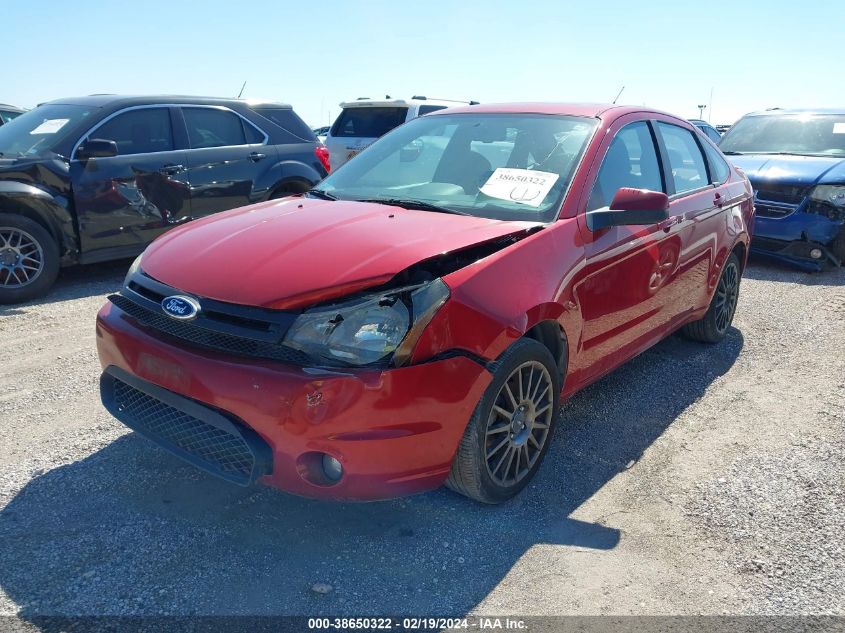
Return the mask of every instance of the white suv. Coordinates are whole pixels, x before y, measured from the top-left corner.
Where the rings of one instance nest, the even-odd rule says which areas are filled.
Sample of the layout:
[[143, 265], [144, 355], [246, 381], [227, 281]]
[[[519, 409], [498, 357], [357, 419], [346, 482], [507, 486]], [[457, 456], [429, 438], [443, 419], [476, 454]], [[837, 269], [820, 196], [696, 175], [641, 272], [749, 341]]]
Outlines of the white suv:
[[457, 106], [477, 103], [472, 102], [437, 99], [429, 99], [423, 96], [415, 96], [408, 100], [387, 97], [383, 100], [361, 98], [355, 101], [340, 103], [342, 111], [331, 127], [325, 141], [330, 154], [330, 162], [333, 170], [342, 165], [388, 131], [407, 121], [434, 111]]

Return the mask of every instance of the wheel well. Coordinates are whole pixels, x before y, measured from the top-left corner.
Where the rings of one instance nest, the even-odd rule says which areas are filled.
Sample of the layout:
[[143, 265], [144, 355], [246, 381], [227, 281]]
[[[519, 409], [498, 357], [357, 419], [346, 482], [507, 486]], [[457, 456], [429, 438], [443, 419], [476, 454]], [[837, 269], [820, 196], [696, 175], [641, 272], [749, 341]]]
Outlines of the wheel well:
[[740, 269], [743, 273], [745, 268], [746, 262], [746, 247], [744, 243], [740, 242], [734, 247], [732, 253], [736, 254], [740, 262]]
[[53, 238], [61, 249], [63, 245], [59, 234], [55, 227], [42, 216], [41, 214], [16, 200], [13, 199], [9, 200], [5, 200], [2, 207], [0, 207], [0, 213], [6, 212], [10, 214], [19, 215], [29, 219], [43, 227]]
[[535, 340], [544, 345], [551, 353], [555, 360], [561, 374], [561, 378], [565, 378], [568, 360], [568, 346], [565, 335], [559, 324], [556, 321], [548, 320], [536, 324], [525, 333], [524, 338], [530, 338]]
[[296, 179], [290, 179], [276, 185], [271, 192], [270, 197], [282, 192], [292, 193], [294, 194], [303, 193], [309, 190], [312, 186], [310, 183], [304, 180]]

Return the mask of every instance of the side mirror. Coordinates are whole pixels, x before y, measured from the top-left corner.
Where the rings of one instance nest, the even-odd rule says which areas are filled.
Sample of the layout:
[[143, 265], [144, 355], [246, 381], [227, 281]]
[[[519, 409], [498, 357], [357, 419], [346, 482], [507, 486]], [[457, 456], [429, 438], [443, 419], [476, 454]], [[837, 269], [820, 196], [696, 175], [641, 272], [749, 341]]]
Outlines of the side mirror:
[[586, 213], [587, 226], [592, 232], [611, 226], [636, 225], [647, 225], [656, 224], [668, 218], [669, 200], [666, 193], [643, 189], [620, 188], [615, 195], [608, 209], [601, 209]]
[[418, 139], [413, 141], [400, 149], [399, 158], [400, 162], [414, 162], [419, 158], [423, 150], [424, 145], [421, 140]]
[[90, 139], [85, 142], [77, 149], [76, 156], [79, 160], [87, 160], [91, 158], [104, 158], [113, 157], [118, 155], [117, 143], [111, 140], [97, 139]]

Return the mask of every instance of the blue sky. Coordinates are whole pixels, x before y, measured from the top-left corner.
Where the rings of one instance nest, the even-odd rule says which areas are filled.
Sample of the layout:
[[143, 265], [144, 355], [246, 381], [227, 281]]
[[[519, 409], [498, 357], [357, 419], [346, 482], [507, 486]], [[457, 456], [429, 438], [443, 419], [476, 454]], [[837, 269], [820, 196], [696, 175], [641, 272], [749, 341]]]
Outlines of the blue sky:
[[611, 101], [624, 84], [619, 102], [660, 108], [685, 117], [698, 116], [698, 104], [711, 104], [704, 115], [715, 123], [731, 122], [747, 111], [769, 107], [845, 106], [845, 86], [840, 67], [845, 55], [842, 42], [845, 2], [832, 0], [746, 2], [715, 0], [709, 2], [516, 0], [320, 1], [283, 0], [269, 1], [84, 0], [4, 2], [0, 22], [5, 54], [0, 73], [0, 100], [28, 107], [53, 98], [94, 93], [166, 93], [235, 96], [246, 80], [245, 97], [288, 101], [311, 125], [326, 124], [339, 112], [338, 102], [359, 97], [408, 97], [413, 95], [485, 101]]

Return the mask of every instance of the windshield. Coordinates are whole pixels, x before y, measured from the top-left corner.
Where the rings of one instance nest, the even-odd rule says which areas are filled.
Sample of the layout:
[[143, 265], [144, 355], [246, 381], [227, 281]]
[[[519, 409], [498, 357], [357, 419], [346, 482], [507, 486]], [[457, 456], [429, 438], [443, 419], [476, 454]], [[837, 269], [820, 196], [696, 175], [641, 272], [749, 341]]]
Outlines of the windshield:
[[555, 115], [491, 114], [443, 114], [418, 118], [390, 132], [321, 183], [320, 190], [343, 200], [389, 200], [414, 201], [454, 212], [505, 220], [551, 221], [555, 218], [589, 138], [598, 123], [596, 119]]
[[93, 111], [93, 107], [76, 105], [45, 104], [21, 115], [0, 128], [0, 156], [8, 158], [42, 156], [51, 152], [55, 146], [67, 136], [84, 119]]
[[845, 115], [775, 114], [759, 116], [749, 116], [742, 119], [728, 130], [719, 145], [724, 153], [780, 153], [804, 155], [839, 156], [845, 155]]

